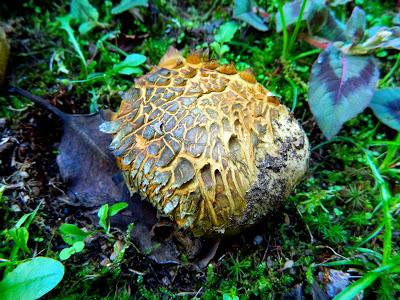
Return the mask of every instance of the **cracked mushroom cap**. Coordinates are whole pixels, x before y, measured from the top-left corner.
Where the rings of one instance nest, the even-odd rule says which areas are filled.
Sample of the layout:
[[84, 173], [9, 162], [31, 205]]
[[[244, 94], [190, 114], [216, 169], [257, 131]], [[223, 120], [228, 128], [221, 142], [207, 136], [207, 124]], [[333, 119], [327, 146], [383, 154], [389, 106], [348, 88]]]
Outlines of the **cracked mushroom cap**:
[[220, 65], [214, 61], [207, 61], [198, 54], [189, 55], [185, 60], [176, 49], [170, 49], [157, 66], [144, 76], [135, 80], [135, 86], [123, 95], [123, 101], [112, 121], [101, 124], [101, 130], [113, 134], [114, 138], [110, 146], [124, 175], [127, 185], [132, 193], [138, 193], [150, 202], [162, 214], [171, 218], [182, 228], [189, 229], [197, 236], [219, 233], [233, 234], [259, 221], [283, 202], [306, 171], [309, 157], [309, 145], [305, 133], [293, 116], [272, 94], [257, 82], [251, 71], [238, 72], [233, 65]]

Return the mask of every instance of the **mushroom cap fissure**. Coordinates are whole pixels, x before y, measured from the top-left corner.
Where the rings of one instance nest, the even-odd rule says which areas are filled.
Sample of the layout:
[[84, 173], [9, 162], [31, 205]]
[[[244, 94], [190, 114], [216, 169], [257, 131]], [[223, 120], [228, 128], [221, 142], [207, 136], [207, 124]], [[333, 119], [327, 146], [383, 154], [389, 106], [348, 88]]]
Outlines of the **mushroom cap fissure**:
[[309, 155], [308, 142], [304, 132], [285, 106], [281, 105], [264, 87], [257, 83], [250, 71], [237, 72], [233, 65], [220, 66], [214, 61], [204, 61], [197, 55], [192, 55], [185, 59], [176, 52], [170, 51], [155, 68], [135, 82], [135, 87], [122, 95], [123, 101], [113, 120], [102, 125], [100, 129], [114, 135], [111, 147], [125, 176], [126, 182], [132, 193], [136, 192], [152, 203], [159, 212], [170, 217], [182, 228], [189, 229], [197, 236], [208, 234], [238, 232], [242, 228], [255, 223], [286, 199], [296, 183], [305, 173]]

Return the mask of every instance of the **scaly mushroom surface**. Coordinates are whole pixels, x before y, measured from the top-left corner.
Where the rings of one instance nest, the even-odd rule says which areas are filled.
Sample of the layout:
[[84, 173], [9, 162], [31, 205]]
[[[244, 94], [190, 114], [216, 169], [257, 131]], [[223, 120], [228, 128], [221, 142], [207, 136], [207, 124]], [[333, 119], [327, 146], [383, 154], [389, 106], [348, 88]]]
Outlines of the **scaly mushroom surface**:
[[125, 177], [126, 183], [132, 193], [138, 193], [150, 202], [162, 214], [168, 216], [182, 228], [189, 229], [197, 236], [216, 234], [234, 234], [265, 217], [285, 200], [296, 184], [306, 172], [309, 158], [309, 143], [304, 131], [289, 111], [270, 92], [257, 82], [251, 71], [238, 72], [233, 65], [220, 65], [214, 61], [207, 61], [198, 54], [189, 55], [186, 59], [175, 49], [170, 49], [157, 66], [148, 73], [135, 81], [135, 86], [123, 95], [123, 101], [112, 121], [102, 124], [101, 130], [114, 135], [110, 146]]

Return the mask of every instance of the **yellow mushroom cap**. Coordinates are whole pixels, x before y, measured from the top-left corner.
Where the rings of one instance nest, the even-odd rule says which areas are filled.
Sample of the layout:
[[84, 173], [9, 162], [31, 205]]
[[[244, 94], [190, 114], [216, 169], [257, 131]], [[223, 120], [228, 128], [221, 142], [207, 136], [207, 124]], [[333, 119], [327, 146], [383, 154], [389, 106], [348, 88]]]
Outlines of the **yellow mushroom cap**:
[[263, 218], [285, 200], [295, 185], [306, 172], [309, 155], [308, 141], [303, 129], [283, 105], [267, 90], [257, 82], [251, 71], [238, 72], [233, 65], [220, 65], [216, 62], [207, 60], [197, 53], [184, 58], [176, 49], [170, 49], [157, 67], [135, 81], [135, 86], [123, 95], [123, 101], [113, 120], [102, 124], [101, 130], [115, 135], [110, 147], [116, 156], [119, 165], [125, 176], [126, 182], [132, 193], [138, 193], [150, 202], [160, 213], [168, 216], [182, 228], [189, 229], [197, 236], [218, 233], [235, 233]]

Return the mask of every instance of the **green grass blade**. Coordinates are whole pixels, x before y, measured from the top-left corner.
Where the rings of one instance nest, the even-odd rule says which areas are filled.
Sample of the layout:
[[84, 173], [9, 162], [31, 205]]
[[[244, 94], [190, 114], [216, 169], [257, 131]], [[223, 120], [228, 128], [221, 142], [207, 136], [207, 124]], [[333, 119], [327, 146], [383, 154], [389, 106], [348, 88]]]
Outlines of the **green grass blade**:
[[352, 259], [350, 260], [341, 260], [330, 262], [318, 264], [318, 266], [350, 266], [348, 265], [355, 266], [353, 265], [363, 266], [366, 264], [359, 259]]
[[290, 53], [292, 49], [297, 38], [297, 37], [300, 27], [302, 21], [303, 15], [307, 2], [307, 0], [303, 0], [302, 3], [300, 10], [295, 26], [295, 28], [291, 36], [289, 43], [288, 49], [288, 53]]
[[286, 22], [283, 9], [283, 5], [282, 0], [279, 0], [278, 3], [278, 7], [279, 15], [281, 20], [283, 37], [283, 44], [282, 55], [281, 55], [284, 60], [286, 60], [288, 53], [288, 34], [286, 26]]
[[380, 276], [380, 273], [372, 272], [368, 272], [370, 273], [366, 273], [363, 277], [344, 289], [344, 290], [335, 297], [334, 300], [348, 300], [352, 299], [369, 286]]

